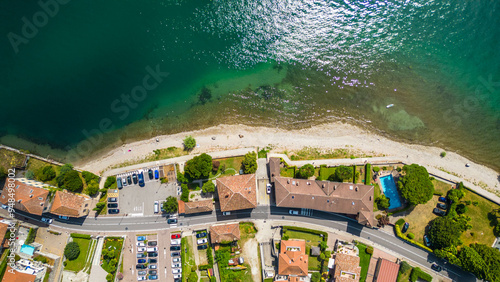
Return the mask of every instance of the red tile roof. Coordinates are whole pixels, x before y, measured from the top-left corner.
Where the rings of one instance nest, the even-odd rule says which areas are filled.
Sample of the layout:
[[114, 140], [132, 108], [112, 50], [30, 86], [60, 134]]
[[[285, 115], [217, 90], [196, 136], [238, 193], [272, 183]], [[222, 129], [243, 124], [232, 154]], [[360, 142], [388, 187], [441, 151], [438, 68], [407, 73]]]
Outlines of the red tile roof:
[[214, 207], [214, 205], [213, 200], [205, 200], [201, 201], [189, 202], [184, 203], [185, 209], [185, 214], [191, 214], [196, 213], [209, 212], [213, 211]]
[[217, 178], [217, 188], [221, 212], [255, 208], [257, 204], [256, 187], [257, 189], [255, 174], [244, 174], [246, 175], [241, 175]]
[[376, 279], [375, 281], [380, 282], [396, 282], [397, 280], [399, 269], [399, 265], [386, 259], [380, 258], [379, 258], [376, 271], [377, 272]]
[[13, 269], [9, 266], [7, 266], [2, 282], [34, 282], [36, 277], [36, 275], [35, 275], [19, 272]]
[[65, 191], [57, 191], [55, 194], [51, 209], [51, 213], [58, 215], [66, 216], [71, 217], [80, 217], [84, 216], [88, 214], [90, 209], [91, 198], [83, 195], [79, 195]]
[[280, 158], [272, 157], [273, 158], [269, 158], [269, 167], [270, 177], [270, 181], [273, 182], [275, 181], [275, 177], [279, 177], [280, 175], [281, 168], [280, 167], [281, 160]]
[[275, 189], [276, 205], [282, 207], [301, 208], [305, 208], [330, 212], [348, 214], [357, 216], [358, 222], [371, 226], [375, 226], [375, 220], [373, 214], [374, 192], [374, 187], [369, 185], [323, 181], [319, 181], [279, 177], [275, 177]]
[[306, 249], [306, 245], [304, 240], [281, 240], [280, 251], [278, 265], [278, 275], [287, 275], [306, 276], [308, 273], [308, 255], [305, 254]]
[[[14, 208], [23, 211], [33, 214], [40, 215], [44, 212], [46, 205], [47, 196], [49, 195], [49, 191], [45, 189], [36, 187], [17, 181], [13, 182], [6, 182], [4, 188], [0, 197], [0, 202], [3, 204], [8, 204], [9, 199], [12, 195], [15, 200]], [[9, 183], [14, 185], [13, 191], [9, 192]]]
[[211, 241], [213, 244], [217, 243], [230, 242], [236, 241], [240, 239], [240, 234], [239, 223], [234, 223], [230, 224], [214, 225], [210, 227], [210, 235]]
[[357, 256], [350, 255], [344, 254], [339, 254], [339, 253], [335, 255], [334, 272], [334, 282], [348, 282], [359, 281], [360, 277], [361, 268], [359, 265], [361, 259]]

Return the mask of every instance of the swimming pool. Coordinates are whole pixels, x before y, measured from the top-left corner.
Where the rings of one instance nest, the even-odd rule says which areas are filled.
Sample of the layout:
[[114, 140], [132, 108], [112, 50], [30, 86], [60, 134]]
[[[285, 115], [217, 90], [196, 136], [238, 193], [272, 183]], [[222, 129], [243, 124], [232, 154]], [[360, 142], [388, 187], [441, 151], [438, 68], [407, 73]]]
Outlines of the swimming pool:
[[391, 174], [386, 176], [382, 177], [381, 176], [380, 181], [384, 195], [390, 199], [390, 203], [389, 210], [397, 208], [401, 206], [402, 205], [400, 199], [395, 183]]
[[35, 248], [31, 246], [23, 244], [21, 247], [20, 251], [23, 253], [27, 254], [28, 255], [33, 256], [33, 255]]

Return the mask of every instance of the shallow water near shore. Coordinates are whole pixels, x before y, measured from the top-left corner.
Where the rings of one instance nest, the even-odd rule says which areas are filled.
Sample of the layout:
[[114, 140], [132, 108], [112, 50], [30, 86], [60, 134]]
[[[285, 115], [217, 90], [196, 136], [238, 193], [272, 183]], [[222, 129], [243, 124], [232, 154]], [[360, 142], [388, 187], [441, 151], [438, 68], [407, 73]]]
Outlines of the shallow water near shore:
[[[420, 1], [404, 4], [391, 4], [381, 1], [353, 4], [337, 1], [308, 2], [304, 1], [104, 1], [74, 1], [60, 7], [27, 43], [19, 43], [17, 54], [8, 35], [0, 38], [0, 94], [4, 102], [0, 107], [0, 142], [10, 146], [27, 148], [42, 155], [51, 154], [62, 159], [67, 158], [65, 151], [80, 146], [78, 156], [84, 157], [96, 150], [162, 134], [197, 129], [220, 123], [258, 125], [285, 128], [300, 128], [331, 121], [346, 121], [401, 141], [437, 146], [456, 152], [500, 171], [500, 50], [498, 46], [500, 35], [500, 3], [493, 1], [458, 3], [451, 1]], [[29, 20], [42, 9], [37, 3], [27, 4], [10, 0], [0, 3], [1, 34], [14, 33], [23, 37], [23, 17]], [[122, 101], [122, 94], [129, 95], [151, 74], [148, 67], [168, 74], [141, 99], [129, 104]], [[114, 130], [101, 136], [103, 119], [109, 120]], [[128, 109], [128, 115], [112, 106], [116, 99]], [[35, 146], [20, 142], [18, 138], [49, 146]], [[94, 133], [87, 144], [81, 143]]]

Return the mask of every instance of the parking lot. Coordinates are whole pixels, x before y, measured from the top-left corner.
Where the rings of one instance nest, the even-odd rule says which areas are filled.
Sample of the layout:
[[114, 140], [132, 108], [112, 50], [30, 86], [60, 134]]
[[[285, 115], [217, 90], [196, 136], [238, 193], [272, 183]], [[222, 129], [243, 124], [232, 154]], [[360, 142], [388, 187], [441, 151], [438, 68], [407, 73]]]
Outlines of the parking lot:
[[[142, 170], [133, 171], [117, 175], [117, 179], [125, 180], [126, 184], [119, 190], [118, 207], [119, 205], [120, 214], [125, 214], [131, 216], [149, 216], [157, 214], [161, 214], [161, 208], [156, 214], [154, 208], [155, 201], [158, 201], [160, 208], [162, 203], [167, 197], [172, 196], [176, 197], [180, 195], [180, 187], [178, 187], [176, 182], [171, 182], [162, 184], [160, 179], [156, 179], [156, 176], [161, 177], [164, 173], [156, 174], [155, 171], [158, 168], [146, 168]], [[140, 180], [139, 175], [142, 171], [144, 183], [142, 188], [139, 184]], [[150, 179], [148, 172], [151, 169], [153, 173], [153, 179]]]

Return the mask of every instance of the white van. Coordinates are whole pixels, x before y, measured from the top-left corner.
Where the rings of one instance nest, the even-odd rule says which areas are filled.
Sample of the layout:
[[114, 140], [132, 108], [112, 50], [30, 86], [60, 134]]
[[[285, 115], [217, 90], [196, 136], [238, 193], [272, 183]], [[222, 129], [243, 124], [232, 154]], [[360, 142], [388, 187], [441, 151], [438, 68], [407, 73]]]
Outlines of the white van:
[[154, 213], [158, 213], [159, 211], [159, 203], [160, 202], [156, 201], [154, 203]]

